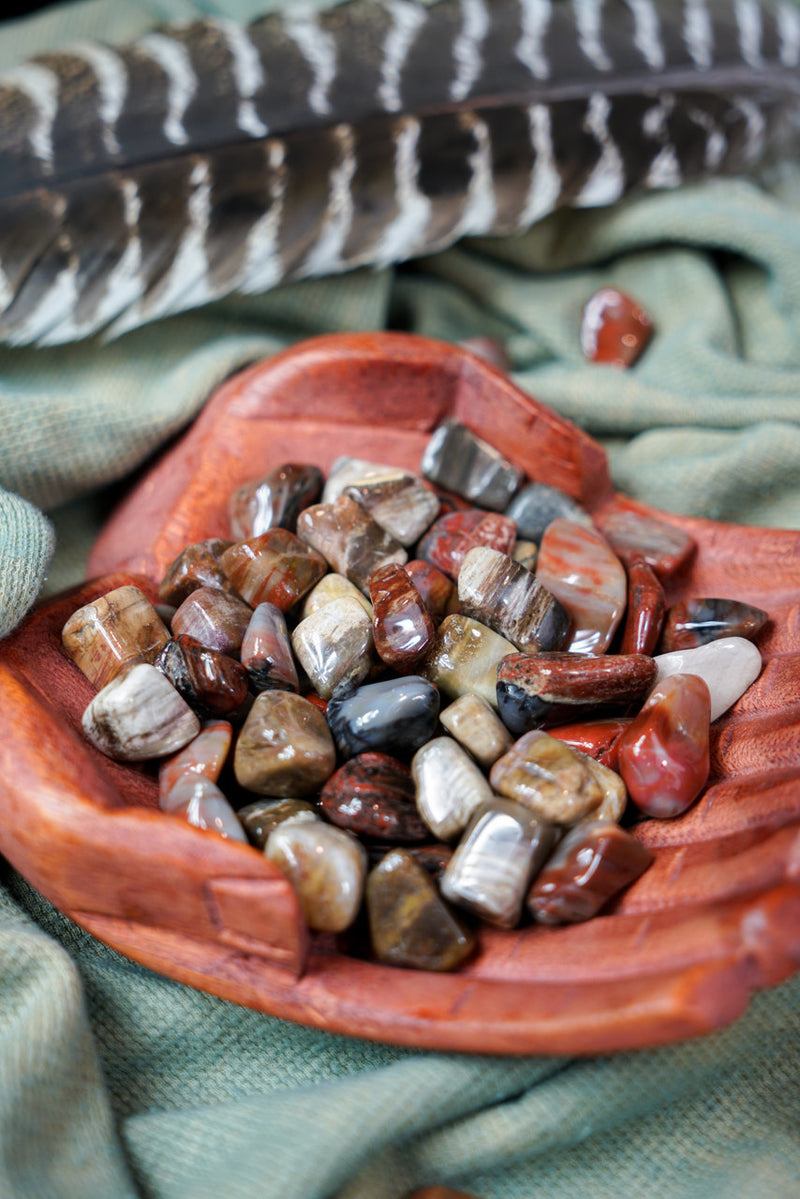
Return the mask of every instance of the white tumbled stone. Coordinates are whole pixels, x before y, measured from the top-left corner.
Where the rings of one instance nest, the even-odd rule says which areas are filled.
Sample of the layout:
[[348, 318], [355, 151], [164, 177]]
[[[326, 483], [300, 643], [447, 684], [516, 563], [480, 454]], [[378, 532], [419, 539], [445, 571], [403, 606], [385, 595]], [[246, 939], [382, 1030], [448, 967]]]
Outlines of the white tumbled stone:
[[82, 725], [87, 739], [110, 758], [126, 761], [137, 761], [160, 757], [173, 753], [189, 743], [200, 731], [200, 720], [174, 687], [158, 669], [148, 664], [138, 664], [113, 680], [94, 696], [83, 714]]
[[361, 604], [354, 598], [346, 595], [323, 606], [299, 623], [292, 634], [292, 648], [317, 693], [324, 699], [329, 699], [337, 686], [346, 681], [357, 686], [367, 678], [373, 664], [374, 646], [372, 622]]
[[658, 686], [662, 679], [675, 674], [693, 674], [702, 678], [708, 686], [711, 698], [711, 722], [715, 721], [731, 707], [757, 678], [762, 668], [761, 653], [751, 641], [738, 637], [721, 638], [699, 647], [673, 651], [655, 657], [657, 672], [654, 686]]
[[423, 820], [437, 837], [447, 840], [459, 834], [465, 827], [478, 807], [494, 797], [489, 783], [477, 765], [456, 741], [448, 737], [439, 737], [433, 739], [416, 751], [411, 763], [411, 774], [415, 784], [417, 808]]

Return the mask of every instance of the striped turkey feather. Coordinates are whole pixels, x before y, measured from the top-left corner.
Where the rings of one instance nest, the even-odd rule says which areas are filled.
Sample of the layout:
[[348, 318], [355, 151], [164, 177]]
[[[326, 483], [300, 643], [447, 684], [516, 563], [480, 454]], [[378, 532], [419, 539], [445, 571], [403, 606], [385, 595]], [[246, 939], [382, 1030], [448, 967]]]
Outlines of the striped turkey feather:
[[352, 0], [320, 13], [293, 6], [244, 26], [212, 18], [160, 28], [121, 48], [89, 42], [31, 60], [0, 76], [0, 340], [12, 344], [67, 342], [107, 329], [112, 335], [230, 294], [262, 292], [284, 281], [400, 261], [445, 247], [464, 235], [519, 232], [561, 206], [607, 206], [635, 189], [669, 187], [707, 175], [747, 170], [797, 127], [800, 110], [800, 8], [747, 0], [446, 0], [429, 5], [407, 0]]

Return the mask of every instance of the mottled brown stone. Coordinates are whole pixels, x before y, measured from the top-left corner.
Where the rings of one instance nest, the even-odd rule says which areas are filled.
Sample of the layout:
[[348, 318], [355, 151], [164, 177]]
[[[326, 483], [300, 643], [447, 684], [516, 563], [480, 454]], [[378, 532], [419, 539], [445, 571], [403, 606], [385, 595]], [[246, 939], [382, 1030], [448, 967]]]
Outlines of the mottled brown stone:
[[135, 586], [124, 586], [109, 592], [77, 610], [63, 626], [62, 641], [64, 649], [86, 677], [96, 688], [101, 689], [130, 666], [139, 663], [152, 663], [169, 639], [169, 632], [146, 596]]
[[560, 824], [573, 824], [598, 808], [604, 797], [602, 788], [590, 770], [585, 757], [564, 743], [538, 730], [525, 733], [491, 769], [490, 782], [495, 791], [530, 809], [538, 818]]
[[221, 563], [222, 554], [232, 545], [232, 541], [215, 538], [187, 546], [168, 567], [159, 588], [159, 598], [166, 603], [178, 608], [191, 592], [201, 587], [210, 587], [233, 593], [235, 589], [225, 573]]
[[390, 562], [405, 564], [408, 556], [402, 545], [382, 529], [358, 503], [347, 495], [342, 495], [333, 502], [315, 505], [305, 510], [298, 519], [297, 531], [300, 538], [326, 559], [333, 569], [346, 577], [366, 595], [370, 576], [377, 568]]
[[286, 612], [299, 600], [308, 593], [327, 571], [327, 565], [323, 557], [288, 530], [274, 527], [259, 536], [236, 543], [225, 552], [222, 559], [225, 570], [240, 595], [254, 607], [263, 602], [273, 603], [281, 612]]
[[279, 797], [303, 797], [317, 792], [336, 768], [335, 747], [324, 715], [304, 698], [289, 692], [267, 691], [257, 696], [238, 738], [234, 758], [234, 770], [237, 781], [241, 786], [260, 795]]
[[358, 914], [363, 894], [367, 863], [366, 852], [358, 840], [346, 831], [320, 821], [283, 821], [269, 834], [264, 853], [288, 877], [296, 892], [309, 927], [322, 932], [341, 932], [352, 924]]
[[602, 822], [578, 827], [566, 835], [533, 883], [526, 901], [528, 909], [537, 922], [545, 924], [573, 923], [587, 920], [594, 916], [618, 893], [642, 874], [652, 862], [653, 854], [633, 836], [612, 823]]
[[415, 805], [415, 789], [408, 766], [383, 753], [363, 753], [349, 760], [330, 777], [322, 789], [319, 802], [324, 813], [331, 822], [369, 839], [386, 840], [399, 844], [429, 840], [430, 834]]

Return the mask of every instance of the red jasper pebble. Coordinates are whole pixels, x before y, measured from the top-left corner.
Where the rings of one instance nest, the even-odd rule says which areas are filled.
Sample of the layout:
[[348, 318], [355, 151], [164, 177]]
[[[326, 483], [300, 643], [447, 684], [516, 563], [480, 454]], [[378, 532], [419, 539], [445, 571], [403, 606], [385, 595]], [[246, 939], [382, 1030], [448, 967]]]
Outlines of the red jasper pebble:
[[628, 585], [627, 614], [620, 649], [620, 654], [652, 654], [658, 642], [665, 615], [665, 595], [663, 587], [653, 571], [641, 556], [635, 554], [627, 563]]
[[410, 673], [432, 643], [435, 632], [434, 624], [421, 596], [408, 574], [400, 564], [391, 563], [381, 567], [372, 574], [369, 581], [370, 599], [374, 608], [373, 631], [376, 651], [383, 662], [401, 673]]
[[384, 753], [363, 753], [349, 760], [332, 775], [322, 788], [319, 803], [327, 818], [335, 824], [361, 836], [396, 843], [412, 843], [430, 840], [431, 833], [418, 814], [415, 802], [415, 787], [407, 766]]
[[616, 771], [618, 766], [618, 743], [622, 733], [631, 725], [632, 717], [611, 717], [593, 721], [583, 721], [562, 725], [548, 729], [549, 735], [584, 753], [608, 768]]
[[709, 768], [710, 693], [707, 684], [698, 675], [676, 674], [664, 678], [652, 691], [641, 711], [618, 741], [618, 768], [632, 800], [645, 814], [659, 818], [675, 817], [685, 811], [697, 797], [708, 778]]
[[436, 626], [452, 611], [457, 610], [457, 596], [453, 581], [439, 569], [430, 563], [418, 558], [405, 564], [404, 569], [411, 579], [427, 608]]
[[447, 513], [436, 520], [419, 543], [417, 549], [418, 557], [432, 564], [452, 579], [457, 578], [459, 568], [465, 552], [463, 548], [464, 535], [473, 531], [489, 513], [481, 509], [470, 508]]
[[653, 332], [652, 320], [645, 310], [632, 298], [615, 288], [606, 287], [599, 290], [588, 302], [583, 311], [580, 332], [581, 347], [584, 355], [589, 361], [609, 364], [626, 369], [637, 360]]

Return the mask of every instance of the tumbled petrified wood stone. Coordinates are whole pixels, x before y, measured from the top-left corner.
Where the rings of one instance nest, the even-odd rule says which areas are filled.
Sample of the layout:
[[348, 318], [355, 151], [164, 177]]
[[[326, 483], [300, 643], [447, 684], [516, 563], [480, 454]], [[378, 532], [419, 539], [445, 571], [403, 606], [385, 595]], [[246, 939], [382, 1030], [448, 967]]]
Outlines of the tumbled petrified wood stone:
[[588, 769], [602, 789], [603, 795], [600, 805], [579, 823], [585, 824], [590, 821], [607, 821], [617, 823], [622, 819], [627, 805], [627, 791], [624, 782], [619, 773], [587, 754], [585, 760]]
[[82, 719], [82, 726], [87, 739], [109, 757], [124, 761], [141, 761], [174, 753], [196, 737], [200, 730], [200, 720], [163, 674], [152, 665], [141, 662], [115, 678], [96, 694], [85, 710]]
[[442, 570], [430, 563], [419, 558], [406, 563], [404, 568], [420, 595], [431, 616], [436, 627], [453, 609], [453, 603], [457, 603], [457, 593], [453, 582]]
[[625, 608], [627, 589], [626, 574], [620, 562], [603, 536], [594, 530], [559, 518], [550, 524], [541, 541], [537, 564], [537, 577], [564, 606], [572, 618], [573, 632], [568, 648], [577, 652], [599, 654], [607, 651]]
[[728, 710], [743, 694], [760, 673], [762, 666], [761, 654], [753, 643], [743, 638], [733, 637], [720, 639], [694, 649], [678, 650], [655, 656], [657, 670], [656, 681], [658, 685], [666, 678], [675, 674], [692, 674], [701, 677], [708, 685], [711, 701], [710, 719], [712, 723]]
[[510, 503], [506, 510], [506, 515], [516, 523], [519, 538], [531, 540], [538, 545], [547, 527], [558, 517], [593, 528], [593, 521], [584, 508], [574, 499], [559, 489], [542, 483], [532, 482], [523, 487]]
[[471, 550], [478, 547], [484, 547], [496, 550], [501, 553], [510, 555], [516, 542], [517, 529], [513, 521], [502, 513], [488, 513], [471, 530], [464, 532], [453, 547], [452, 557], [455, 562], [460, 560], [459, 577], [464, 559]]
[[582, 315], [580, 329], [580, 342], [583, 355], [591, 362], [608, 364], [620, 368], [627, 368], [633, 365], [644, 349], [653, 333], [653, 320], [638, 302], [617, 288], [603, 287], [596, 292], [585, 305]]
[[410, 756], [433, 735], [438, 721], [439, 694], [435, 686], [422, 677], [413, 675], [397, 679], [390, 679], [363, 686], [350, 695], [333, 697], [328, 703], [326, 715], [340, 755], [345, 759], [366, 752], [384, 752], [394, 756]]
[[417, 809], [415, 802], [415, 787], [408, 766], [389, 755], [381, 753], [362, 753], [346, 762], [328, 779], [320, 794], [319, 803], [327, 818], [336, 825], [368, 839], [387, 840], [398, 844], [413, 843], [427, 840], [430, 834]]
[[633, 555], [641, 556], [661, 578], [666, 578], [672, 575], [689, 560], [695, 549], [694, 539], [684, 530], [660, 520], [650, 512], [642, 513], [633, 502], [624, 502], [618, 498], [615, 505], [598, 516], [598, 525], [619, 558], [627, 563]]
[[307, 595], [301, 603], [301, 613], [303, 618], [308, 617], [327, 604], [346, 596], [357, 599], [371, 620], [373, 615], [372, 605], [366, 596], [352, 583], [345, 576], [334, 571], [329, 571]]
[[217, 782], [231, 746], [233, 730], [229, 721], [217, 720], [204, 724], [197, 736], [174, 755], [162, 761], [159, 768], [159, 795], [163, 798], [167, 796], [179, 780], [187, 776], [193, 777], [202, 776]]
[[322, 496], [322, 503], [333, 503], [351, 485], [373, 483], [396, 479], [407, 473], [396, 466], [341, 454], [334, 460], [328, 472]]
[[463, 830], [478, 807], [492, 798], [492, 790], [484, 774], [463, 748], [450, 737], [436, 737], [418, 749], [411, 762], [411, 774], [415, 784], [417, 808], [426, 825], [435, 836], [446, 841], [456, 836]]
[[316, 610], [297, 625], [291, 637], [292, 647], [312, 686], [322, 698], [329, 699], [339, 685], [357, 686], [367, 678], [372, 668], [374, 657], [373, 625], [363, 607], [355, 598], [346, 595]]
[[234, 756], [234, 770], [237, 781], [241, 786], [260, 795], [279, 797], [302, 797], [317, 792], [333, 771], [336, 764], [335, 747], [324, 715], [305, 699], [290, 692], [268, 691], [257, 696], [239, 735]]
[[448, 900], [473, 912], [490, 923], [509, 928], [519, 923], [525, 896], [532, 878], [551, 850], [556, 835], [552, 825], [540, 820], [526, 807], [506, 799], [494, 797], [475, 813], [442, 877], [441, 892]]
[[753, 640], [768, 621], [768, 612], [744, 602], [722, 598], [691, 598], [672, 606], [667, 613], [660, 646], [661, 652], [696, 648], [722, 638], [734, 636]]
[[245, 833], [231, 805], [216, 783], [203, 775], [184, 775], [159, 802], [162, 810], [168, 813], [182, 816], [192, 825], [215, 832], [222, 837], [241, 842], [246, 842]]
[[78, 609], [65, 624], [62, 631], [62, 646], [92, 685], [100, 690], [130, 666], [139, 663], [152, 663], [169, 639], [169, 632], [151, 603], [138, 587], [127, 585], [115, 589]]
[[377, 524], [404, 546], [409, 547], [417, 541], [438, 515], [440, 502], [434, 493], [419, 479], [412, 475], [399, 472], [393, 477], [351, 483], [344, 492], [363, 507]]
[[564, 607], [547, 589], [541, 581], [503, 552], [484, 546], [472, 548], [465, 556], [458, 575], [458, 599], [461, 613], [491, 628], [521, 650], [532, 654], [561, 649], [570, 637], [570, 618]]
[[274, 604], [260, 603], [255, 609], [244, 635], [240, 651], [240, 660], [255, 690], [278, 690], [299, 691], [299, 682], [284, 615]]
[[367, 865], [366, 851], [356, 838], [346, 831], [320, 821], [284, 821], [270, 833], [263, 853], [288, 877], [296, 891], [309, 927], [317, 931], [342, 932], [355, 920], [361, 904]]
[[641, 875], [653, 861], [653, 853], [629, 833], [612, 823], [602, 822], [582, 825], [569, 832], [560, 843], [533, 883], [526, 901], [528, 909], [537, 922], [545, 924], [577, 923], [592, 918], [617, 894]]
[[437, 971], [454, 970], [474, 950], [474, 936], [444, 902], [427, 872], [409, 853], [400, 848], [389, 852], [367, 877], [365, 896], [373, 953], [379, 961], [398, 966]]
[[446, 707], [440, 714], [440, 721], [447, 731], [487, 770], [510, 746], [513, 739], [508, 730], [491, 707], [478, 694], [466, 693]]
[[206, 647], [227, 654], [238, 653], [253, 612], [248, 604], [236, 596], [215, 588], [202, 587], [193, 591], [180, 606], [173, 617], [171, 628], [174, 636], [187, 635]]
[[560, 824], [572, 824], [597, 809], [604, 797], [602, 788], [589, 768], [587, 758], [566, 744], [537, 729], [527, 733], [514, 743], [509, 751], [494, 764], [490, 773], [490, 782], [495, 791], [530, 809], [539, 819]]
[[506, 655], [517, 652], [512, 643], [482, 624], [466, 616], [450, 615], [440, 624], [430, 651], [420, 667], [420, 673], [453, 699], [470, 692], [478, 694], [493, 707], [497, 708], [496, 677], [498, 664]]
[[322, 555], [336, 572], [344, 575], [363, 592], [367, 594], [369, 578], [376, 569], [390, 562], [405, 564], [408, 556], [403, 546], [378, 525], [358, 503], [346, 495], [341, 495], [332, 503], [324, 503], [311, 506], [300, 515], [297, 526], [298, 536], [309, 546]]
[[210, 587], [233, 593], [235, 589], [225, 573], [221, 563], [222, 554], [233, 544], [230, 540], [213, 538], [187, 546], [174, 560], [167, 569], [159, 587], [159, 598], [165, 603], [178, 607], [195, 590], [201, 587]]
[[375, 571], [369, 581], [369, 593], [373, 608], [373, 633], [376, 652], [383, 662], [401, 674], [413, 671], [432, 643], [434, 636], [434, 623], [417, 589], [404, 568], [397, 563], [390, 563]]
[[226, 572], [241, 596], [253, 607], [264, 602], [272, 603], [283, 612], [287, 611], [319, 581], [327, 571], [325, 559], [311, 547], [285, 528], [273, 528], [260, 535], [234, 544], [224, 553], [222, 561]]
[[228, 510], [232, 535], [236, 540], [244, 540], [261, 534], [274, 527], [282, 527], [294, 532], [298, 515], [302, 509], [315, 502], [321, 493], [324, 482], [323, 474], [316, 465], [285, 463], [270, 471], [264, 478], [242, 485], [231, 493]]
[[469, 546], [464, 537], [476, 529], [487, 515], [483, 509], [465, 509], [445, 513], [436, 520], [417, 546], [418, 557], [434, 566], [454, 581], [457, 578], [464, 555]]
[[237, 817], [245, 832], [250, 843], [263, 850], [270, 834], [280, 823], [289, 822], [318, 821], [320, 818], [313, 804], [299, 799], [285, 798], [287, 799], [265, 799], [257, 800], [237, 810]]
[[181, 634], [166, 644], [154, 663], [202, 719], [217, 717], [230, 717], [234, 719], [241, 713], [249, 694], [248, 675], [243, 666], [228, 655], [202, 645], [192, 637]]
[[655, 686], [639, 714], [620, 738], [618, 750], [619, 771], [635, 804], [648, 815], [660, 818], [674, 817], [685, 811], [698, 796], [708, 777], [710, 761], [709, 753], [710, 691], [702, 678], [689, 674], [667, 677]]
[[421, 466], [422, 475], [435, 484], [489, 510], [503, 512], [520, 483], [523, 473], [499, 453], [495, 448], [476, 436], [464, 424], [451, 420], [439, 425], [424, 450]]
[[620, 648], [621, 654], [638, 653], [651, 655], [654, 651], [660, 636], [665, 614], [665, 598], [663, 586], [651, 568], [640, 555], [634, 554], [629, 559], [627, 566], [628, 581], [626, 618]]

